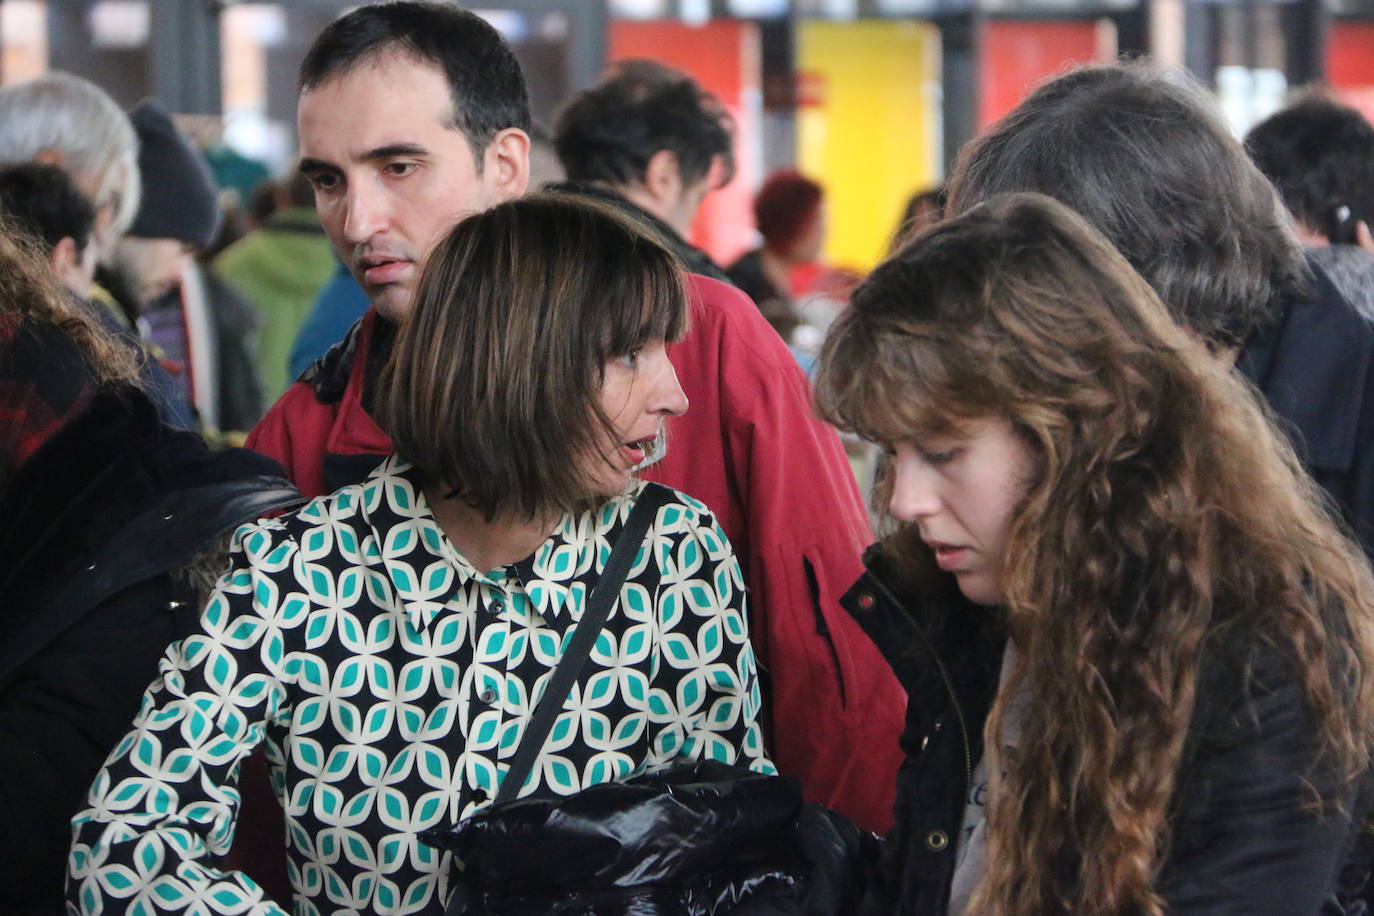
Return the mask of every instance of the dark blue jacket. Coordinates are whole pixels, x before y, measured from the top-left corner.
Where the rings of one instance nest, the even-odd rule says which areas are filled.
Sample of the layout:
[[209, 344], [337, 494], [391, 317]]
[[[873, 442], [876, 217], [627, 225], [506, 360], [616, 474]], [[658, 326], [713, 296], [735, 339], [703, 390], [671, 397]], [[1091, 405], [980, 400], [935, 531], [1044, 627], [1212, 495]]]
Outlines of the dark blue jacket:
[[1314, 264], [1310, 300], [1288, 306], [1271, 329], [1253, 338], [1242, 352], [1237, 366], [1260, 390], [1290, 434], [1299, 455], [1315, 480], [1329, 493], [1368, 554], [1374, 557], [1374, 325], [1342, 296], [1322, 270]]

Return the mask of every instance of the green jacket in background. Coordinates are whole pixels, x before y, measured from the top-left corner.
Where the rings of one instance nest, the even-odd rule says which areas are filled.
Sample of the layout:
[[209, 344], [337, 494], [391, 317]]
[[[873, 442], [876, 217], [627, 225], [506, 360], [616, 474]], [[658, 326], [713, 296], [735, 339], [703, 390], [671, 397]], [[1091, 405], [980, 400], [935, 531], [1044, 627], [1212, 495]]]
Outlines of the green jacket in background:
[[290, 382], [287, 366], [292, 346], [318, 292], [332, 274], [335, 262], [331, 246], [313, 209], [304, 207], [279, 209], [263, 226], [226, 248], [214, 261], [216, 271], [246, 295], [260, 312], [262, 320], [257, 349], [259, 369], [265, 402], [270, 404], [284, 392]]

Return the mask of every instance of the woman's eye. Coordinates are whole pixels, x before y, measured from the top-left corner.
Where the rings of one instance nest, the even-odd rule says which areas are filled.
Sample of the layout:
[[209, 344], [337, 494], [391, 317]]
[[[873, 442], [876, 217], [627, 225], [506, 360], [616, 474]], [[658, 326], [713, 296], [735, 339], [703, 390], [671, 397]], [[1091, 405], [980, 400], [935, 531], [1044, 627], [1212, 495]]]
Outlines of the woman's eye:
[[617, 360], [620, 364], [630, 369], [636, 369], [638, 364], [640, 350], [636, 348], [618, 357]]
[[950, 450], [931, 452], [923, 452], [923, 458], [928, 464], [936, 466], [946, 464], [955, 458], [959, 449], [950, 449]]

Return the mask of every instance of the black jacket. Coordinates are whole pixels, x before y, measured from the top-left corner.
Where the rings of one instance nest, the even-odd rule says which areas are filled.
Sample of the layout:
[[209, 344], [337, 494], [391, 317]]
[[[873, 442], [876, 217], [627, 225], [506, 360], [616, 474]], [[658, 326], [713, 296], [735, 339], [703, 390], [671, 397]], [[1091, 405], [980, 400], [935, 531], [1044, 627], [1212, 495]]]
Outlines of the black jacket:
[[1310, 299], [1287, 307], [1272, 328], [1248, 341], [1237, 366], [1258, 387], [1292, 437], [1299, 455], [1316, 481], [1330, 494], [1369, 555], [1374, 556], [1374, 324], [1341, 294], [1319, 266], [1313, 263]]
[[[1170, 820], [1173, 842], [1156, 886], [1174, 914], [1363, 914], [1354, 897], [1367, 875], [1367, 859], [1355, 855], [1349, 814], [1317, 815], [1304, 806], [1305, 754], [1311, 726], [1298, 685], [1278, 661], [1256, 667], [1248, 693], [1240, 688], [1244, 676], [1233, 666], [1214, 660], [1204, 669], [1196, 712], [1185, 747]], [[905, 609], [922, 606], [910, 596], [894, 594], [880, 554], [870, 549], [867, 572], [842, 600], [887, 658], [909, 693], [907, 726], [902, 741], [905, 758], [898, 776], [895, 829], [885, 841], [851, 832], [847, 838], [852, 868], [841, 896], [852, 902], [846, 912], [945, 916], [965, 801], [974, 768], [981, 756], [984, 723], [998, 685], [1005, 639], [986, 613], [954, 616], [936, 633]], [[1343, 808], [1363, 814], [1368, 804], [1350, 793]]]
[[0, 690], [0, 913], [60, 913], [71, 819], [102, 762], [126, 730], [166, 648], [199, 614], [197, 590], [172, 572], [237, 525], [300, 501], [274, 461], [243, 450], [210, 452], [197, 435], [160, 424], [152, 404], [141, 391], [103, 391], [19, 468], [0, 494]]
[[734, 285], [730, 277], [703, 251], [690, 244], [667, 223], [620, 194], [602, 187], [567, 181], [546, 185], [543, 190], [582, 195], [605, 203], [636, 219], [678, 256], [687, 272], [707, 276], [725, 283]]

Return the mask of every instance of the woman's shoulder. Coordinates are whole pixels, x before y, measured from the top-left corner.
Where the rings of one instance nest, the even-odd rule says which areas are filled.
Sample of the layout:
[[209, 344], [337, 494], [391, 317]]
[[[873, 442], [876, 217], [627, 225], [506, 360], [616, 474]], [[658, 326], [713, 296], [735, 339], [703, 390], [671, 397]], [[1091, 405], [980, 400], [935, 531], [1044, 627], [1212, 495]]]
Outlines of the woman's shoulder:
[[596, 520], [596, 527], [605, 534], [624, 526], [636, 505], [647, 499], [652, 499], [656, 506], [646, 534], [647, 539], [663, 543], [679, 544], [690, 543], [701, 547], [708, 558], [721, 561], [733, 556], [733, 548], [717, 521], [716, 516], [706, 504], [686, 493], [663, 484], [640, 481], [630, 489], [602, 507]]
[[629, 497], [631, 507], [655, 492], [650, 488], [656, 488], [658, 507], [652, 525], [655, 531], [678, 530], [683, 532], [701, 530], [719, 530], [715, 514], [705, 503], [684, 492], [660, 483], [641, 482]]

